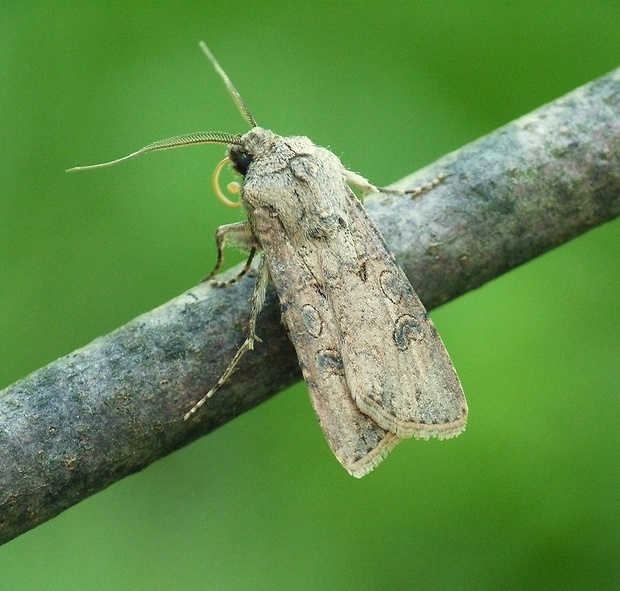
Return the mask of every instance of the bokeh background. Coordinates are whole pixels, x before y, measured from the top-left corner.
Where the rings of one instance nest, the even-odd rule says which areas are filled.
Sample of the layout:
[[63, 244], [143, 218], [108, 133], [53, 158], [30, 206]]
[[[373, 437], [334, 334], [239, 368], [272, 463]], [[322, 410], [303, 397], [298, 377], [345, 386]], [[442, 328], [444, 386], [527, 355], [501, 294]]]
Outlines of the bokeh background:
[[[206, 40], [240, 90], [259, 123], [283, 134], [304, 134], [333, 149], [349, 167], [384, 185], [620, 65], [620, 3], [600, 0], [439, 1], [203, 1], [151, 2], [2, 0], [0, 14], [0, 388], [194, 286], [214, 262], [213, 235], [219, 224], [241, 219], [212, 196], [209, 177], [224, 149], [204, 147], [151, 155], [111, 169], [67, 175], [66, 167], [116, 158], [155, 139], [197, 130], [243, 131], [247, 129], [196, 42]], [[375, 472], [360, 481], [349, 477], [330, 454], [301, 384], [182, 450], [94, 496], [51, 521], [0, 548], [1, 589], [190, 589], [315, 590], [620, 589], [620, 221], [597, 229], [432, 313], [454, 360], [470, 403], [470, 425], [460, 438], [446, 442], [403, 442]]]

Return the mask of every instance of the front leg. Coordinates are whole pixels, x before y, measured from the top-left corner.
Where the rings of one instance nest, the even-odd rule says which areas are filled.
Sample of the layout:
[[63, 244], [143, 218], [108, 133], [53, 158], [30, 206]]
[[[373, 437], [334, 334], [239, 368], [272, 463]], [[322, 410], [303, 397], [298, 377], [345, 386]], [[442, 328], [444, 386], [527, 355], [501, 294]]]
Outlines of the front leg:
[[[214, 269], [202, 280], [203, 282], [210, 281], [211, 285], [218, 287], [224, 287], [229, 285], [238, 281], [247, 274], [251, 267], [252, 261], [257, 251], [260, 247], [252, 232], [249, 222], [238, 222], [240, 223], [229, 224], [219, 227], [216, 234], [217, 256], [217, 260]], [[210, 279], [219, 272], [223, 264], [223, 253], [224, 247], [232, 246], [242, 251], [248, 253], [248, 258], [244, 266], [237, 276], [227, 281], [217, 281]]]

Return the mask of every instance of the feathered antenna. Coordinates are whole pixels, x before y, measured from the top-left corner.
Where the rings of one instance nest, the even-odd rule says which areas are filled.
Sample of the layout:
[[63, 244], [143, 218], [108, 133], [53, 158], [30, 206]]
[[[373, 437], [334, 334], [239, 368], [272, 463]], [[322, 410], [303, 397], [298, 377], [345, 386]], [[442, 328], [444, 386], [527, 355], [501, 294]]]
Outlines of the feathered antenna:
[[[232, 145], [239, 144], [240, 135], [223, 132], [195, 132], [153, 142], [132, 153], [120, 158], [107, 162], [92, 165], [72, 167], [67, 172], [81, 171], [108, 167], [150, 152], [201, 144], [214, 144]], [[245, 103], [227, 75], [204, 42], [200, 41], [200, 46], [218, 74], [219, 74], [235, 104], [246, 121], [253, 127], [257, 126]]]

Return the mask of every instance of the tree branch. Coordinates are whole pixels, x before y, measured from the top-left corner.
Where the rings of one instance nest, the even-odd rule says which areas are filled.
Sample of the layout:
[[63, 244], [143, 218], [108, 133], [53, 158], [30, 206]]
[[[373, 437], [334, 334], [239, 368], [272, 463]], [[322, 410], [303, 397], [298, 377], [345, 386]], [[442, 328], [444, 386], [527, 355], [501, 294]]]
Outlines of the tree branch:
[[[182, 421], [183, 413], [215, 383], [243, 340], [253, 280], [248, 278], [224, 290], [202, 285], [0, 391], [0, 543], [6, 542], [76, 503], [228, 421], [301, 378], [295, 355], [282, 326], [276, 294], [270, 291], [257, 328], [264, 341], [242, 361], [232, 380], [189, 422]], [[430, 310], [620, 214], [620, 73], [619, 69], [445, 157], [398, 184], [409, 188], [429, 181], [442, 171], [450, 175], [438, 188], [417, 200], [382, 195], [366, 199], [366, 205], [423, 301]]]

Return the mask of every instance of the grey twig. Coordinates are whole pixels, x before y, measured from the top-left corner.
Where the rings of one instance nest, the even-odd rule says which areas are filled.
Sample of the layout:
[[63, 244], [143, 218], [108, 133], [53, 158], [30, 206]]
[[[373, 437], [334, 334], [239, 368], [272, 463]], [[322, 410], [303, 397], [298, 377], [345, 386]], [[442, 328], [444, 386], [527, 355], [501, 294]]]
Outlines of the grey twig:
[[[0, 392], [0, 544], [53, 517], [65, 509], [239, 415], [300, 378], [295, 356], [281, 323], [277, 299], [271, 291], [257, 329], [264, 342], [243, 359], [233, 378], [191, 421], [183, 422], [183, 413], [213, 385], [243, 341], [253, 280], [248, 278], [224, 290], [201, 284], [174, 300], [32, 374]], [[402, 181], [399, 186], [410, 187], [430, 181], [441, 171], [449, 175], [439, 187], [418, 200], [381, 195], [366, 199], [366, 205], [429, 310], [612, 218], [620, 213], [620, 73], [619, 69], [445, 157], [428, 168]]]

